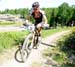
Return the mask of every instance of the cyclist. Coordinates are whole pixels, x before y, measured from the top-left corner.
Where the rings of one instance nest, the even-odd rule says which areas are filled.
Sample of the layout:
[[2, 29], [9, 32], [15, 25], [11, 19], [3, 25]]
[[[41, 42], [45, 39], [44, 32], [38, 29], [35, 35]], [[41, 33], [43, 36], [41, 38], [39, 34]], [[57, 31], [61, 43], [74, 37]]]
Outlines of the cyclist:
[[[44, 11], [40, 10], [39, 6], [40, 8], [40, 6], [38, 2], [34, 2], [32, 5], [32, 8], [30, 12], [30, 17], [33, 17], [35, 21], [34, 25], [37, 27], [39, 34], [43, 26], [43, 24], [47, 24], [47, 19], [45, 15]], [[39, 35], [40, 37], [40, 34]]]

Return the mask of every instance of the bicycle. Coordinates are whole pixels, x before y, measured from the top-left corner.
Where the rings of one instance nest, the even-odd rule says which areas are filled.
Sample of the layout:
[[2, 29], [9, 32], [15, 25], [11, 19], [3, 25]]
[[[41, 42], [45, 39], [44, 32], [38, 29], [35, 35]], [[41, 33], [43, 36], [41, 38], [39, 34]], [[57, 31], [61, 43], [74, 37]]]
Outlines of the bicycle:
[[[19, 48], [15, 53], [15, 59], [19, 62], [25, 62], [25, 61], [27, 58], [32, 48], [34, 48], [35, 45], [36, 47], [37, 48], [40, 42], [39, 40], [39, 36], [40, 32], [39, 34], [37, 27], [33, 25], [25, 27], [31, 32], [24, 40], [23, 44], [20, 45]], [[19, 56], [21, 57], [18, 57]]]

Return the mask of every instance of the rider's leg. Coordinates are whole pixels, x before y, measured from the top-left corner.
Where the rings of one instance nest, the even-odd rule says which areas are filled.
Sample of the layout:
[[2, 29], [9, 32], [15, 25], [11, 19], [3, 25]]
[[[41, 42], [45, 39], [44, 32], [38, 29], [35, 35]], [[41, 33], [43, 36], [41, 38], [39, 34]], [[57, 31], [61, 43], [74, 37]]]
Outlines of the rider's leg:
[[43, 25], [44, 24], [41, 23], [37, 24], [37, 25], [39, 36], [41, 36], [41, 31], [43, 27]]
[[39, 39], [38, 40], [40, 44], [42, 40], [41, 39], [41, 32], [42, 28], [41, 26], [38, 30], [39, 35]]
[[39, 27], [38, 30], [39, 36], [41, 36], [41, 33], [42, 27]]

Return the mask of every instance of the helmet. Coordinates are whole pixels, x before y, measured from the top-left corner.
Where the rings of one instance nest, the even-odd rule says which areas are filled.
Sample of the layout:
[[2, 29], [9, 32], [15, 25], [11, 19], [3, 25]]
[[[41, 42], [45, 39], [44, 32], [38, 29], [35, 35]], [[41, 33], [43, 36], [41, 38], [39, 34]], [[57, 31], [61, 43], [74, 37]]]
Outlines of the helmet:
[[32, 5], [32, 9], [34, 7], [39, 7], [39, 3], [38, 2], [34, 2]]

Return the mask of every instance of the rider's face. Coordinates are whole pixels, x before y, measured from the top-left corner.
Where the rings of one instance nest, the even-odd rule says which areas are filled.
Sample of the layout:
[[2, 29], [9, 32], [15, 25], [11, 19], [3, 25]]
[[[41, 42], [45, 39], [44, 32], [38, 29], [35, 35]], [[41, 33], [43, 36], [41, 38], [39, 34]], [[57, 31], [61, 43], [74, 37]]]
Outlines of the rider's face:
[[35, 7], [37, 6], [33, 7], [33, 10], [36, 10], [40, 7]]

